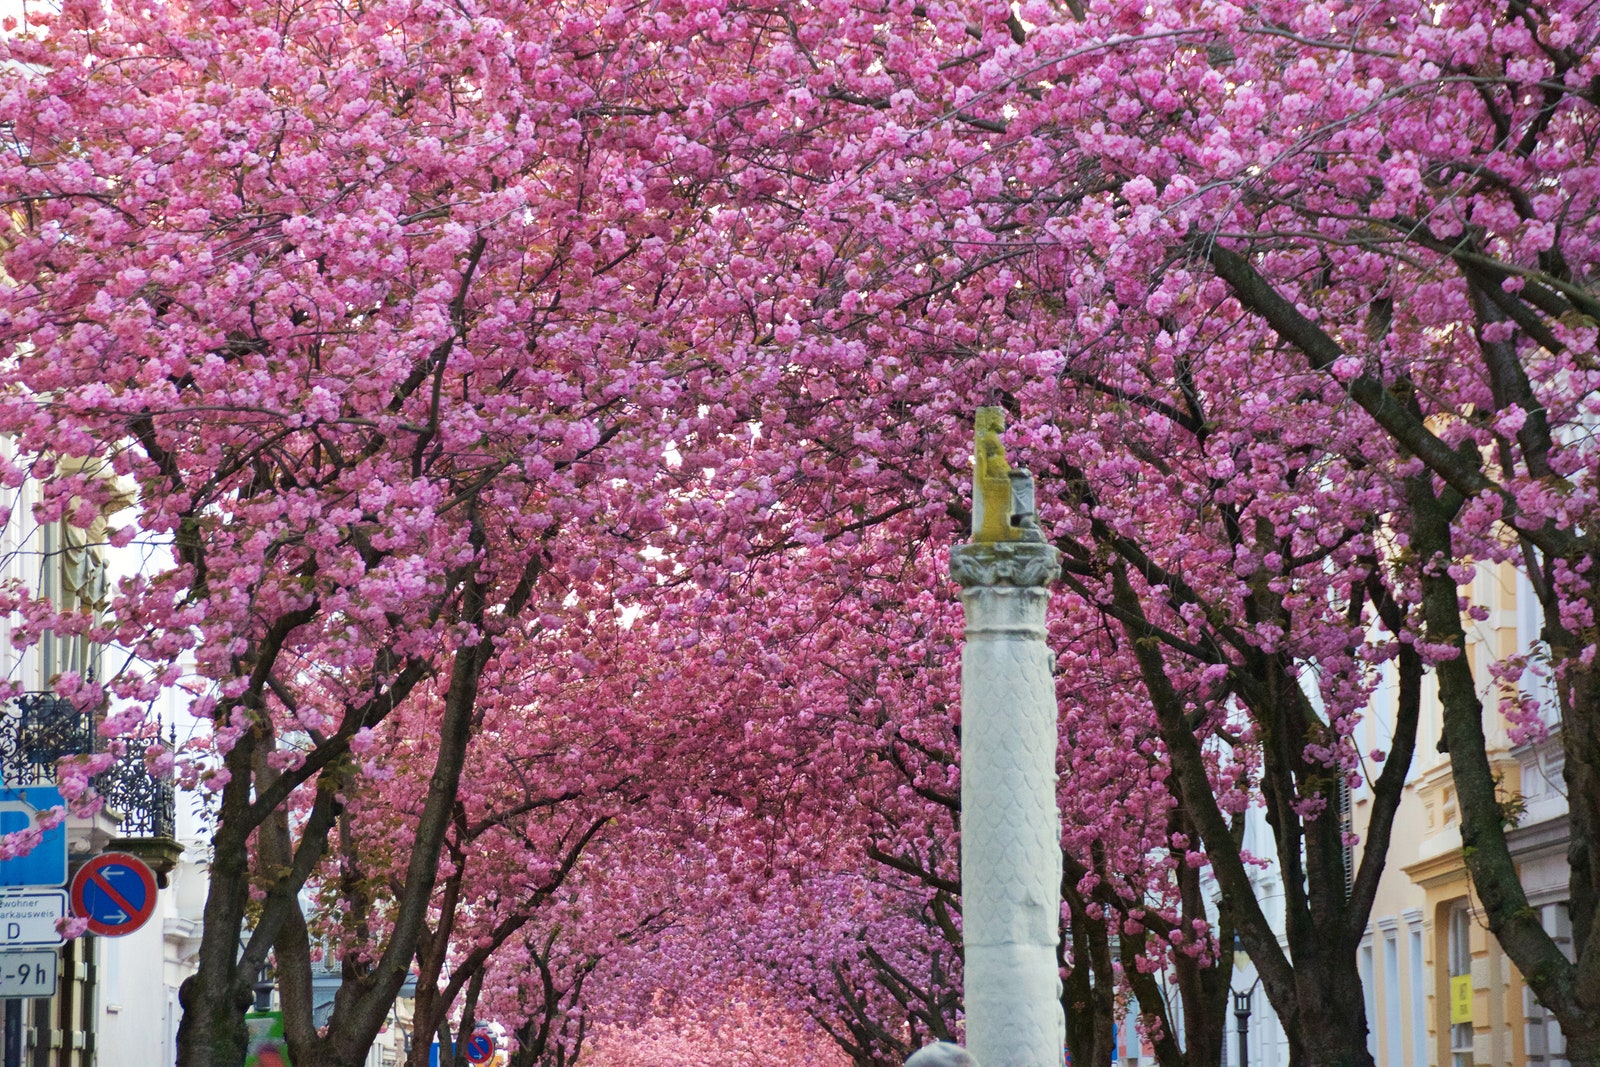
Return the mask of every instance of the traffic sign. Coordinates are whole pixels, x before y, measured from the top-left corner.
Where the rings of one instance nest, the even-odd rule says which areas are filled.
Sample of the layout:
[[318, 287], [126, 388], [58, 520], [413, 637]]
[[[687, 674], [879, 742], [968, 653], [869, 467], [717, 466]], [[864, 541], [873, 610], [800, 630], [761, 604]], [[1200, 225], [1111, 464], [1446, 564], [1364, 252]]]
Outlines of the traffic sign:
[[465, 1052], [468, 1062], [477, 1067], [487, 1064], [493, 1059], [496, 1051], [494, 1038], [489, 1032], [480, 1030], [474, 1033], [465, 1045]]
[[[67, 854], [67, 829], [64, 822], [50, 829], [38, 831], [39, 837], [27, 854], [0, 861], [0, 888], [43, 887], [58, 887], [66, 884], [68, 867]], [[59, 790], [52, 786], [0, 787], [0, 836], [36, 828], [35, 816], [39, 813], [66, 804]]]
[[51, 947], [63, 944], [64, 940], [56, 924], [67, 915], [67, 892], [58, 888], [0, 893], [0, 949]]
[[15, 952], [0, 952], [0, 998], [35, 998], [52, 996], [56, 989], [58, 976], [57, 972], [58, 954], [53, 949]]
[[137, 930], [148, 920], [154, 909], [157, 891], [154, 875], [141, 860], [131, 854], [113, 852], [99, 855], [86, 862], [73, 877], [70, 888], [73, 914], [88, 921], [89, 931], [104, 936], [124, 936]]

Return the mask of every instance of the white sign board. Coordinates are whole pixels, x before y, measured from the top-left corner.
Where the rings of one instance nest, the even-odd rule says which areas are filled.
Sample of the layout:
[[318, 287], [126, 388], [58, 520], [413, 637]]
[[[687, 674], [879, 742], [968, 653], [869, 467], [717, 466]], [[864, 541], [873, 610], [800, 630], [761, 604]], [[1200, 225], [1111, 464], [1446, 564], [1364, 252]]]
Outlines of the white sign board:
[[59, 946], [65, 942], [56, 928], [56, 923], [67, 916], [67, 893], [63, 890], [46, 889], [0, 894], [0, 949]]
[[47, 998], [55, 993], [58, 977], [58, 954], [53, 950], [35, 950], [31, 951], [0, 952], [0, 998]]

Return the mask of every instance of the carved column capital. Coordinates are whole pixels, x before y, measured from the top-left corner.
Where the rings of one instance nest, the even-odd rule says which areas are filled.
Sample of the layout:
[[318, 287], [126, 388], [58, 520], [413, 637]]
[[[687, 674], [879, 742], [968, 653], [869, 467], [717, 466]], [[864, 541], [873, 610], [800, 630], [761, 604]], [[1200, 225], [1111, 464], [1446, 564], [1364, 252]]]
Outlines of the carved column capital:
[[951, 577], [965, 589], [987, 586], [1047, 587], [1060, 577], [1059, 551], [1049, 544], [1025, 541], [973, 543], [956, 546], [950, 552]]

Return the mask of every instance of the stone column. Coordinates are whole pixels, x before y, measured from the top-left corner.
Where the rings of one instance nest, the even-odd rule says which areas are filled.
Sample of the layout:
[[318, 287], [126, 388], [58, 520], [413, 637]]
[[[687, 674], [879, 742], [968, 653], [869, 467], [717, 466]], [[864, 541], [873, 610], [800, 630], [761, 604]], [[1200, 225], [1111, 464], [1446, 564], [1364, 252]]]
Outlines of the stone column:
[[951, 574], [961, 586], [966, 619], [961, 686], [962, 903], [965, 968], [966, 1047], [984, 1067], [1062, 1067], [1065, 1033], [1057, 955], [1061, 876], [1060, 825], [1056, 794], [1057, 705], [1045, 625], [1049, 586], [1059, 575], [1057, 550], [1043, 541], [1034, 518], [1031, 477], [1007, 467], [998, 443], [999, 410], [979, 409], [973, 541], [951, 550]]

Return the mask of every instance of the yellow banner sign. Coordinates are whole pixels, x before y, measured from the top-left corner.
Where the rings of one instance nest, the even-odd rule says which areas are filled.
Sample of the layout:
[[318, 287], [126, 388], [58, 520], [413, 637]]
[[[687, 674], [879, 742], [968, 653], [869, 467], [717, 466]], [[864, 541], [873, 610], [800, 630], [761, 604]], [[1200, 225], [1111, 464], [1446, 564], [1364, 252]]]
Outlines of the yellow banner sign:
[[1450, 977], [1450, 1023], [1453, 1025], [1472, 1022], [1473, 1006], [1472, 1002], [1473, 994], [1472, 982], [1469, 974]]

